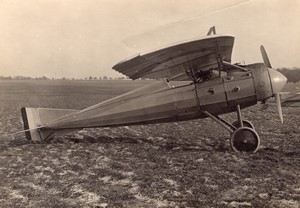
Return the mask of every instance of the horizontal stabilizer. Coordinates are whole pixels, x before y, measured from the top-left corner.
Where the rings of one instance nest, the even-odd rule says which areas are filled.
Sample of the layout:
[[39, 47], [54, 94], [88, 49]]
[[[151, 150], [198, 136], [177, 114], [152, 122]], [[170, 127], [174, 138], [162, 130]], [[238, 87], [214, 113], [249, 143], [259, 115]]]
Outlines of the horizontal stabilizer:
[[75, 112], [77, 112], [80, 110], [66, 109], [62, 109], [40, 108], [32, 108], [22, 107], [21, 111], [24, 127], [26, 138], [28, 140], [39, 140], [41, 141], [49, 139], [53, 137], [73, 131], [75, 129], [58, 129], [60, 130], [52, 129], [47, 129], [46, 123], [60, 118]]
[[280, 92], [280, 96], [282, 101], [282, 103], [286, 104], [287, 103], [300, 103], [300, 91], [298, 90], [299, 91], [291, 92]]

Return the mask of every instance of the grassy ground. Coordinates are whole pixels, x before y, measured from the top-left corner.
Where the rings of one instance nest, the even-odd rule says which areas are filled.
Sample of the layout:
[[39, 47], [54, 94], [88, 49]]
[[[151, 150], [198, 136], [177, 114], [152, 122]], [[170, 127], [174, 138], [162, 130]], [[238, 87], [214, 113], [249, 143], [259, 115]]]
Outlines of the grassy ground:
[[[274, 102], [269, 102], [269, 108], [264, 109], [259, 104], [243, 111], [243, 116], [253, 122], [261, 138], [261, 149], [255, 154], [234, 153], [229, 146], [229, 135], [211, 120], [207, 119], [176, 123], [113, 128], [87, 129], [44, 143], [26, 141], [23, 134], [11, 135], [10, 133], [22, 130], [22, 124], [20, 112], [21, 107], [83, 108], [138, 87], [144, 85], [144, 81], [0, 81], [0, 207], [170, 207], [299, 207], [300, 195], [300, 144], [299, 107], [289, 107], [283, 108], [285, 124], [281, 126]], [[221, 117], [230, 121], [235, 120], [235, 114], [229, 114]], [[289, 90], [294, 89], [296, 85], [288, 85]]]

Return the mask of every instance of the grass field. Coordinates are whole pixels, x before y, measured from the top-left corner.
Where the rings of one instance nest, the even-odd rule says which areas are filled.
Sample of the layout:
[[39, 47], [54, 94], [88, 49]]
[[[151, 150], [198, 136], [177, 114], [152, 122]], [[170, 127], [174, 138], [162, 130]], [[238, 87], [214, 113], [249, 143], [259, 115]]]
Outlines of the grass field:
[[[116, 81], [112, 80], [102, 81], [56, 81], [0, 81], [0, 207], [299, 207], [300, 195], [300, 107], [283, 107], [285, 124], [281, 125], [274, 102], [268, 101], [269, 108], [263, 110], [261, 105], [254, 106], [243, 111], [243, 116], [248, 120], [252, 121], [261, 139], [261, 147], [256, 154], [235, 153], [229, 148], [229, 134], [209, 119], [198, 120], [176, 123], [97, 129], [87, 129], [44, 143], [27, 141], [23, 134], [11, 135], [11, 133], [23, 130], [20, 112], [20, 107], [41, 107], [81, 109], [149, 83], [151, 81]], [[235, 121], [235, 113], [221, 116], [230, 121]], [[297, 86], [289, 84], [286, 89], [292, 90]]]

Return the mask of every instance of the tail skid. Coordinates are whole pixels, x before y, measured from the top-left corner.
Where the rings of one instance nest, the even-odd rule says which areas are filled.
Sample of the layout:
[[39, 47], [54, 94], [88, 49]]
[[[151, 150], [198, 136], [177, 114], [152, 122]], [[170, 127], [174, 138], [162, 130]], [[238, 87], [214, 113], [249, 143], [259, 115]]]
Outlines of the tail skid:
[[78, 110], [66, 109], [61, 109], [39, 108], [32, 108], [23, 107], [21, 110], [22, 117], [24, 126], [25, 134], [27, 140], [31, 140], [44, 141], [52, 138], [55, 136], [63, 135], [70, 132], [74, 131], [74, 129], [47, 129], [46, 123], [57, 119], [69, 114], [76, 112], [78, 112]]

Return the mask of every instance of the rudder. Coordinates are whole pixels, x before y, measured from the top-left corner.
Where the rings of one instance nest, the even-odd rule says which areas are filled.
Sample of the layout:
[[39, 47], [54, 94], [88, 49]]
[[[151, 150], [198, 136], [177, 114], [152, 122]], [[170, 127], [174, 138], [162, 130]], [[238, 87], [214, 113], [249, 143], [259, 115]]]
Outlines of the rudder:
[[68, 109], [62, 109], [40, 108], [34, 108], [22, 107], [21, 110], [22, 117], [25, 134], [27, 140], [36, 140], [41, 141], [49, 139], [57, 135], [67, 133], [74, 130], [71, 129], [47, 129], [46, 123], [55, 120], [72, 113], [77, 112], [78, 112], [78, 110]]

